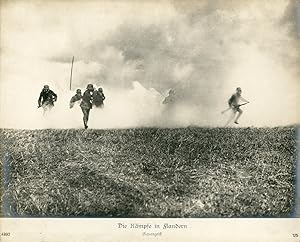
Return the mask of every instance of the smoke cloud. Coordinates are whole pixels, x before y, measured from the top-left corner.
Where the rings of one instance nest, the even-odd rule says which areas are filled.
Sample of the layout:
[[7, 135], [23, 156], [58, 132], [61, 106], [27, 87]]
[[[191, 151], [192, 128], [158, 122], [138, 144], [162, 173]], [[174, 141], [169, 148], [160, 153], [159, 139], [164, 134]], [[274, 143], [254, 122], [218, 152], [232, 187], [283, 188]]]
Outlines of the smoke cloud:
[[[0, 113], [1, 117], [0, 126], [7, 128], [82, 128], [82, 115], [79, 106], [69, 109], [68, 104], [77, 87], [84, 90], [88, 83], [103, 87], [106, 97], [104, 109], [91, 109], [89, 128], [117, 128], [157, 126], [162, 127], [184, 127], [189, 125], [210, 126], [223, 126], [228, 118], [230, 111], [221, 116], [221, 112], [227, 108], [227, 101], [238, 86], [242, 88], [244, 97], [249, 100], [250, 104], [243, 106], [244, 113], [240, 121], [241, 126], [268, 126], [287, 125], [299, 123], [300, 89], [299, 17], [300, 5], [295, 1], [276, 0], [271, 2], [261, 1], [216, 1], [162, 1], [158, 4], [147, 2], [138, 3], [134, 1], [98, 2], [91, 1], [86, 3], [54, 2], [42, 6], [33, 1], [29, 3], [5, 3], [2, 7], [1, 54]], [[48, 84], [58, 95], [58, 101], [52, 111], [43, 117], [42, 109], [37, 109], [37, 99], [44, 84]], [[176, 102], [172, 105], [163, 105], [162, 102], [170, 89], [175, 90]], [[72, 55], [75, 56], [72, 84], [72, 91], [68, 90]]]

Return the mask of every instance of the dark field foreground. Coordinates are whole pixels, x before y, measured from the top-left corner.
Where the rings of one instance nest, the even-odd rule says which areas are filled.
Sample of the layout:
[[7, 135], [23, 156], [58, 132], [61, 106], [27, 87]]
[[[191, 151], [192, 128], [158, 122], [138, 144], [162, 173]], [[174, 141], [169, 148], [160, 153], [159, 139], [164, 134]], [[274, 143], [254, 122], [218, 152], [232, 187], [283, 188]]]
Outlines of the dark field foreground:
[[145, 128], [138, 129], [116, 130], [0, 130], [3, 179], [2, 194], [2, 216], [64, 216], [123, 217], [285, 217], [291, 216], [294, 206], [296, 149], [295, 148], [295, 128], [284, 128], [193, 128], [171, 129]]

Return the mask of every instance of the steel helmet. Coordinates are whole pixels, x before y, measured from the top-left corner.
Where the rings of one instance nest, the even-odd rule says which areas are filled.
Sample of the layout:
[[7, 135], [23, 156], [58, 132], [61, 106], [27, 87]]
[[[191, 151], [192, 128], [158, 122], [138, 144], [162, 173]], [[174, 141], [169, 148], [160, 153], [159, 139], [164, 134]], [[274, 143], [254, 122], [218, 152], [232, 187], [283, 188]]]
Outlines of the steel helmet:
[[93, 84], [88, 84], [87, 87], [87, 89], [93, 89]]

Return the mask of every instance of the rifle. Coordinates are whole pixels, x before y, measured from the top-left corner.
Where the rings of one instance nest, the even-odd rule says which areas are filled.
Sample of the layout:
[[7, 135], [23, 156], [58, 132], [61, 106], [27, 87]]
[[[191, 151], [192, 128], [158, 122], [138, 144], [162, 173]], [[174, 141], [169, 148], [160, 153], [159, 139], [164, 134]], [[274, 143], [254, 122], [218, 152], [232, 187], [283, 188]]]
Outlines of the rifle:
[[[247, 103], [237, 104], [239, 105], [234, 105], [235, 108], [237, 108], [244, 105], [248, 104], [250, 102], [245, 102]], [[227, 109], [222, 111], [221, 114], [223, 114], [229, 110], [233, 108], [231, 107], [227, 108]]]

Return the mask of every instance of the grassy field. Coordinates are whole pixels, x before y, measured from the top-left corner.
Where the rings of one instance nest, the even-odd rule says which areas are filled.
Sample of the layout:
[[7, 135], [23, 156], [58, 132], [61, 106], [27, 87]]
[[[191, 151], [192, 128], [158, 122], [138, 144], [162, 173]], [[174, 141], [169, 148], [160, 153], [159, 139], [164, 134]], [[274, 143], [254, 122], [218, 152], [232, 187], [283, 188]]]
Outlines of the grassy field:
[[172, 129], [144, 128], [120, 130], [0, 130], [3, 179], [2, 194], [2, 216], [49, 216], [53, 217], [78, 216], [107, 217], [289, 217], [293, 211], [295, 187], [294, 183], [296, 154], [295, 145], [295, 129], [291, 127], [277, 128], [187, 128]]

